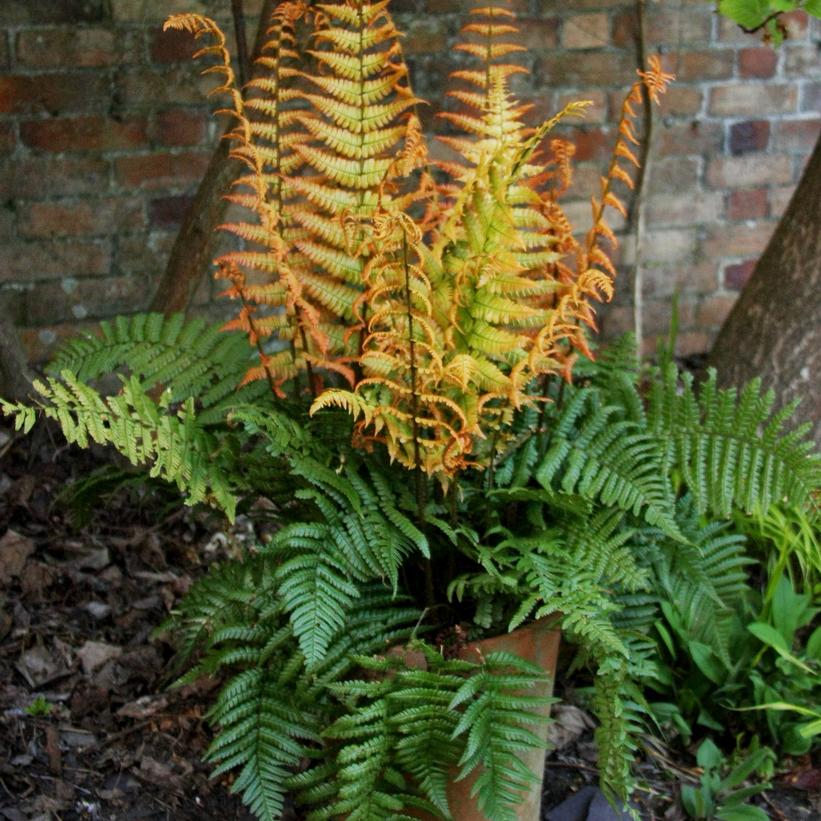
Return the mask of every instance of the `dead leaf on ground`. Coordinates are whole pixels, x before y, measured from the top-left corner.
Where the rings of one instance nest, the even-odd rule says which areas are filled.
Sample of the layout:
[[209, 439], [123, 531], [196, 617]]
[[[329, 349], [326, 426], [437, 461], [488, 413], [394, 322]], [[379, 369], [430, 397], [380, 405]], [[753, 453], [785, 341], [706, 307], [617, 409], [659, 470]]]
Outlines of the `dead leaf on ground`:
[[569, 704], [559, 704], [551, 709], [553, 719], [548, 732], [548, 739], [553, 749], [560, 750], [574, 742], [587, 731], [594, 728], [595, 724], [590, 715], [576, 706]]
[[82, 647], [77, 651], [77, 655], [81, 662], [84, 673], [90, 675], [102, 667], [108, 662], [118, 657], [122, 654], [122, 648], [118, 646], [96, 641], [86, 641]]
[[15, 667], [18, 671], [24, 677], [31, 687], [36, 688], [42, 684], [56, 677], [62, 668], [53, 655], [43, 646], [39, 644], [22, 653]]
[[126, 717], [136, 719], [144, 719], [153, 716], [162, 711], [168, 706], [168, 699], [164, 696], [144, 696], [136, 700], [128, 703], [117, 711], [116, 715], [120, 717]]
[[8, 583], [22, 572], [27, 560], [34, 550], [34, 544], [32, 540], [10, 529], [0, 539], [0, 583]]

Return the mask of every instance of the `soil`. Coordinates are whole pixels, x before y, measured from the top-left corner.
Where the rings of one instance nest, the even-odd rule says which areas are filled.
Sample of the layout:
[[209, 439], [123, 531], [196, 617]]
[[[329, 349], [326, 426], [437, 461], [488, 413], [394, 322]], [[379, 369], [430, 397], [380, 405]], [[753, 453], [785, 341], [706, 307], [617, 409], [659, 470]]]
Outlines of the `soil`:
[[[253, 533], [250, 523], [241, 521], [231, 530], [210, 514], [180, 508], [173, 495], [133, 487], [101, 501], [92, 493], [81, 521], [64, 500], [65, 488], [111, 461], [105, 456], [66, 447], [53, 429], [39, 424], [30, 436], [21, 438], [0, 426], [0, 818], [9, 821], [161, 821], [251, 819], [224, 780], [211, 781], [202, 759], [211, 735], [202, 713], [219, 682], [205, 681], [179, 689], [168, 689], [173, 648], [155, 631], [178, 600], [212, 562], [236, 553]], [[557, 714], [558, 749], [547, 756], [544, 812], [597, 779], [589, 716], [569, 705]], [[679, 783], [697, 780], [698, 772], [672, 763], [665, 752], [651, 749], [639, 770], [642, 782], [636, 801], [643, 819], [684, 819], [678, 799]], [[821, 817], [821, 772], [800, 761], [761, 804], [772, 818], [794, 821]]]

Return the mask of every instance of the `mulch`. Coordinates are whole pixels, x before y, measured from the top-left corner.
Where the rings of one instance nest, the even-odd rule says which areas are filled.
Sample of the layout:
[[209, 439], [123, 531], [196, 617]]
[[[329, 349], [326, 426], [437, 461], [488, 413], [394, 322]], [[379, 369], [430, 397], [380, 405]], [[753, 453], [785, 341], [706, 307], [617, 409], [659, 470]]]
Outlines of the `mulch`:
[[[203, 681], [179, 689], [168, 689], [172, 646], [154, 631], [209, 563], [236, 554], [253, 534], [251, 523], [240, 519], [234, 529], [207, 513], [180, 508], [173, 496], [136, 487], [91, 503], [82, 522], [62, 500], [67, 486], [111, 460], [105, 455], [67, 447], [52, 428], [39, 424], [28, 438], [19, 437], [0, 425], [0, 821], [161, 821], [251, 819], [224, 779], [212, 782], [201, 758], [212, 736], [202, 713], [219, 682]], [[570, 704], [558, 714], [559, 748], [547, 757], [544, 811], [597, 780], [590, 718]], [[677, 785], [698, 776], [696, 769], [676, 766], [658, 751], [639, 766], [643, 784], [636, 798], [643, 819], [682, 819]], [[772, 818], [796, 821], [821, 817], [821, 772], [804, 761], [790, 776], [796, 781], [770, 793], [764, 806]]]

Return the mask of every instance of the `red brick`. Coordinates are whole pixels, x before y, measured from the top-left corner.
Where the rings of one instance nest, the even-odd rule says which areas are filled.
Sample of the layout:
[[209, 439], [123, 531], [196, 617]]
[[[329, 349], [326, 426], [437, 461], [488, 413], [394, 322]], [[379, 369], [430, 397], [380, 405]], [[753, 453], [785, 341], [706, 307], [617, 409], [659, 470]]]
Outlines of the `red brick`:
[[710, 113], [715, 116], [735, 116], [739, 117], [789, 113], [797, 109], [797, 89], [795, 85], [781, 84], [750, 84], [736, 83], [713, 87], [711, 91], [709, 107]]
[[126, 187], [158, 188], [176, 185], [186, 185], [200, 179], [208, 165], [211, 155], [205, 152], [187, 152], [179, 154], [160, 153], [122, 157], [115, 159], [115, 173], [120, 184]]
[[715, 189], [730, 188], [728, 189], [747, 188], [768, 185], [783, 185], [792, 182], [793, 175], [792, 158], [784, 155], [768, 155], [764, 157], [752, 157], [748, 156], [732, 157], [715, 157], [710, 159], [707, 171], [707, 180], [710, 186]]
[[194, 53], [199, 47], [196, 40], [192, 34], [186, 31], [178, 30], [172, 30], [164, 31], [159, 27], [150, 32], [150, 55], [152, 62], [163, 64], [168, 63], [186, 62], [191, 60]]
[[739, 68], [740, 76], [754, 78], [767, 78], [773, 76], [776, 69], [778, 57], [777, 53], [770, 47], [763, 46], [740, 49], [739, 54]]
[[728, 265], [724, 268], [723, 276], [724, 286], [729, 289], [739, 291], [744, 287], [749, 280], [754, 270], [756, 263], [756, 259], [750, 259], [740, 263], [735, 263]]
[[109, 273], [111, 258], [109, 244], [105, 242], [81, 242], [73, 241], [50, 241], [9, 243], [0, 245], [0, 281], [34, 281], [46, 279], [53, 279], [74, 275], [101, 275]]
[[22, 141], [30, 147], [44, 151], [60, 152], [65, 151], [102, 151], [140, 147], [147, 144], [146, 121], [143, 117], [121, 121], [95, 116], [78, 117], [24, 122], [20, 125]]
[[196, 145], [202, 143], [205, 138], [208, 118], [204, 112], [192, 110], [170, 109], [158, 113], [151, 134], [153, 140], [162, 145], [171, 147]]
[[158, 228], [172, 228], [179, 227], [189, 210], [194, 198], [190, 195], [180, 195], [176, 196], [163, 197], [152, 200], [149, 204], [149, 217], [151, 226]]
[[729, 220], [738, 221], [762, 218], [768, 216], [768, 193], [766, 188], [734, 191], [727, 195], [727, 216]]
[[28, 157], [18, 158], [0, 163], [0, 198], [40, 198], [46, 194], [53, 196], [103, 192], [108, 188], [110, 165], [107, 160], [94, 157], [53, 157], [47, 155], [39, 157]]
[[606, 129], [599, 128], [587, 129], [573, 129], [566, 137], [577, 146], [575, 157], [577, 162], [584, 162], [590, 160], [599, 160], [608, 159], [612, 153], [615, 137]]
[[16, 45], [16, 60], [20, 66], [33, 68], [84, 67], [100, 67], [115, 64], [118, 59], [117, 37], [113, 30], [102, 28], [85, 28], [73, 27], [69, 29], [38, 29], [21, 31], [18, 35]]
[[142, 205], [139, 200], [116, 198], [108, 198], [100, 200], [52, 201], [27, 203], [20, 206], [18, 222], [20, 235], [33, 238], [45, 238], [55, 236], [104, 236], [109, 234], [139, 230], [145, 227]]
[[108, 77], [101, 74], [77, 74], [51, 73], [31, 76], [21, 75], [0, 76], [0, 114], [33, 114], [48, 113], [53, 115], [66, 112], [79, 112], [103, 108], [109, 101]]
[[776, 187], [769, 189], [769, 206], [770, 216], [779, 220], [786, 210], [795, 192], [795, 185], [787, 185], [789, 186]]
[[805, 39], [809, 32], [809, 18], [807, 12], [799, 10], [786, 13], [780, 16], [779, 21], [786, 31], [786, 37], [790, 40], [796, 40]]
[[734, 156], [755, 151], [765, 151], [769, 143], [770, 131], [770, 124], [768, 120], [758, 120], [736, 123], [731, 126], [729, 132], [729, 149]]

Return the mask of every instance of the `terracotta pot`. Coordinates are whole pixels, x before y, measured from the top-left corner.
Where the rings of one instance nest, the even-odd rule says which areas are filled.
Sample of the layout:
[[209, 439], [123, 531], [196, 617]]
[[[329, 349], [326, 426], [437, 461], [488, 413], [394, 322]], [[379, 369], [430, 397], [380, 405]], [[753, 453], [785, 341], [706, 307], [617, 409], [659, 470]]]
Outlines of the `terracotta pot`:
[[[512, 653], [542, 668], [551, 677], [543, 687], [527, 691], [528, 694], [548, 697], [552, 695], [561, 632], [553, 626], [555, 619], [544, 619], [518, 629], [511, 633], [467, 644], [460, 654], [461, 659], [479, 663], [489, 653], [501, 651]], [[544, 769], [545, 749], [527, 751], [520, 759], [537, 778], [517, 809], [517, 820], [522, 821], [539, 821]], [[494, 821], [480, 812], [476, 800], [470, 796], [476, 775], [459, 781], [454, 780], [459, 770], [455, 770], [447, 791], [449, 803], [454, 821]], [[530, 725], [530, 729], [546, 743], [549, 726], [545, 723], [537, 725]], [[431, 816], [406, 811], [407, 814], [428, 821], [433, 821]], [[549, 715], [549, 705], [543, 708], [543, 715]]]

